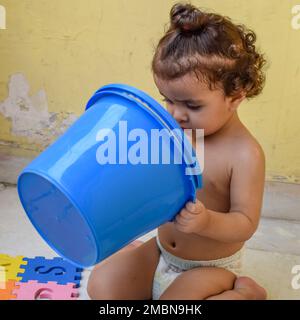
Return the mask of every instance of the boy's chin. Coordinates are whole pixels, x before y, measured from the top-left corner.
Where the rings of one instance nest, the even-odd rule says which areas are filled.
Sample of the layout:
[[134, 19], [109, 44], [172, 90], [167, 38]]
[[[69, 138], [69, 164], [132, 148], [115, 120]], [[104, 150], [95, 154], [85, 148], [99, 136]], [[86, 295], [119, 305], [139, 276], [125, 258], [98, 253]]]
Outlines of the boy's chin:
[[187, 136], [191, 136], [194, 130], [195, 129], [186, 128], [182, 128], [181, 126], [181, 128]]
[[181, 127], [181, 128], [184, 132], [185, 134], [191, 136], [193, 134], [195, 134], [197, 129], [193, 128], [185, 128]]

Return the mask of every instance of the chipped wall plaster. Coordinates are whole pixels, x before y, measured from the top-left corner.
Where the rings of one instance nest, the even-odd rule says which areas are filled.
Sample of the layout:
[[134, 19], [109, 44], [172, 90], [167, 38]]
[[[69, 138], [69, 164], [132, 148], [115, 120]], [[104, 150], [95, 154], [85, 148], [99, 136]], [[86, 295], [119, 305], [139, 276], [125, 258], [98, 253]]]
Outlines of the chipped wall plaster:
[[11, 135], [26, 137], [29, 142], [33, 142], [45, 147], [66, 130], [78, 117], [72, 113], [64, 112], [57, 113], [48, 111], [47, 95], [44, 89], [41, 89], [30, 97], [30, 85], [24, 74], [20, 73], [16, 73], [11, 76], [8, 85], [8, 97], [2, 102], [0, 102], [0, 112], [3, 116], [11, 121]]

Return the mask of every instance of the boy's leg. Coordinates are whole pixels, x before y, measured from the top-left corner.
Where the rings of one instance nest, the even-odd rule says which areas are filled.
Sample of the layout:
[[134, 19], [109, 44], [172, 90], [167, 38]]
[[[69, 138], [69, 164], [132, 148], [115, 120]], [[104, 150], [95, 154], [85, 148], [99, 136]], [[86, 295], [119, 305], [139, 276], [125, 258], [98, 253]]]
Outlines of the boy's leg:
[[126, 300], [137, 299], [150, 300], [152, 297], [152, 287], [154, 274], [159, 260], [160, 252], [157, 246], [155, 238], [153, 238], [137, 247], [132, 249], [121, 250], [106, 259], [97, 265], [93, 270], [88, 281], [88, 293], [91, 299], [102, 300]]
[[241, 277], [237, 278], [234, 284], [234, 288], [231, 290], [226, 291], [220, 294], [208, 297], [207, 300], [265, 300], [267, 297], [267, 293], [265, 289], [258, 285], [255, 281], [248, 277]]
[[133, 249], [138, 247], [144, 243], [145, 242], [140, 240], [136, 240], [132, 242], [118, 251], [119, 252]]
[[180, 274], [161, 295], [160, 300], [202, 300], [207, 298], [213, 296], [220, 294], [225, 291], [232, 290], [234, 286], [234, 284], [236, 277], [233, 273], [227, 270], [222, 268], [210, 267], [200, 267], [188, 270]]

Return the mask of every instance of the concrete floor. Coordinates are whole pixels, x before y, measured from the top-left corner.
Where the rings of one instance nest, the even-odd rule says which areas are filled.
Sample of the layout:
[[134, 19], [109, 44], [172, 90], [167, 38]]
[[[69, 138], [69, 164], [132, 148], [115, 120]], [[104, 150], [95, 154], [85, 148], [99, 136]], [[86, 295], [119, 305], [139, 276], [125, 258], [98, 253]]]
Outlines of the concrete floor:
[[[245, 253], [245, 270], [244, 275], [250, 276], [267, 289], [269, 299], [300, 299], [300, 289], [293, 289], [292, 284], [292, 280], [295, 274], [292, 274], [292, 268], [296, 265], [300, 265], [300, 222], [295, 220], [286, 220], [270, 218], [262, 218], [259, 228], [251, 240], [247, 241]], [[12, 255], [21, 255], [30, 257], [39, 256], [44, 256], [50, 258], [57, 255], [40, 237], [27, 218], [19, 201], [16, 189], [14, 186], [6, 187], [0, 183], [0, 253]], [[80, 290], [80, 299], [89, 299], [86, 290], [86, 284], [91, 269], [86, 269], [83, 273]], [[155, 235], [157, 230], [155, 230], [140, 238], [146, 240]]]

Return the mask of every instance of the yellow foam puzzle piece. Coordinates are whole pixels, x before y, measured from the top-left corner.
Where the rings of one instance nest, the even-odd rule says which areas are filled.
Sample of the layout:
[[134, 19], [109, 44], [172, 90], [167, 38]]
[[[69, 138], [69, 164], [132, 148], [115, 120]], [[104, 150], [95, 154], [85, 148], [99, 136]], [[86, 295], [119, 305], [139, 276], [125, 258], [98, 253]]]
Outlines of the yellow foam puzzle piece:
[[24, 256], [18, 256], [14, 257], [6, 254], [0, 254], [0, 282], [5, 282], [9, 280], [21, 281], [22, 277], [18, 276], [18, 273], [24, 273], [25, 270], [20, 267], [22, 265], [27, 265], [27, 261], [23, 260]]

